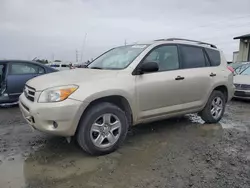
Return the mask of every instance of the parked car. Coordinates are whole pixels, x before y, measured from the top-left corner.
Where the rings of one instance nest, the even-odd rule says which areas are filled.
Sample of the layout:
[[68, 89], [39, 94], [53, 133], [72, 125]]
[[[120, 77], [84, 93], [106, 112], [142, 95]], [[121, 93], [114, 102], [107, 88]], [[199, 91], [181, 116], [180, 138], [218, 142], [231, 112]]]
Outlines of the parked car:
[[69, 64], [50, 64], [49, 67], [51, 67], [60, 71], [69, 70], [71, 69]]
[[243, 67], [239, 70], [238, 71], [237, 75], [234, 76], [234, 82], [236, 89], [234, 96], [236, 98], [246, 99], [250, 99], [250, 64], [245, 64], [244, 67]]
[[25, 84], [28, 80], [37, 76], [48, 73], [55, 72], [56, 70], [39, 63], [29, 61], [11, 60], [1, 60], [0, 63], [0, 104], [11, 103], [17, 102], [22, 92]]
[[226, 102], [232, 98], [234, 92], [233, 77], [232, 71], [227, 68], [227, 63], [222, 52], [217, 49], [214, 45], [202, 42], [183, 39], [162, 39], [146, 43], [123, 46], [111, 49], [100, 56], [84, 69], [77, 69], [65, 72], [60, 72], [42, 76], [31, 80], [27, 83], [24, 92], [20, 97], [19, 105], [24, 117], [31, 126], [38, 130], [52, 134], [68, 137], [75, 136], [82, 149], [93, 155], [106, 154], [116, 150], [123, 142], [127, 134], [129, 126], [168, 118], [185, 114], [198, 112], [206, 123], [216, 123], [222, 118]]
[[235, 62], [237, 63], [232, 63], [228, 65], [234, 69], [236, 69], [242, 66], [243, 65], [249, 64], [250, 62]]
[[238, 63], [238, 65], [233, 67], [234, 69], [234, 71], [235, 75], [239, 74], [244, 70], [250, 65], [250, 62], [240, 62], [242, 63]]

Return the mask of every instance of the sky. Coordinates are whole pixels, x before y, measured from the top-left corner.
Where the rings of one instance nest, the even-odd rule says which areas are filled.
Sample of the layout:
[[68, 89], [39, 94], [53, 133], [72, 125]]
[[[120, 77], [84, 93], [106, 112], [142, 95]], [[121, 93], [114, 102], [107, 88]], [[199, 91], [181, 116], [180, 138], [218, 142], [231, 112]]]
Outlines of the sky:
[[57, 59], [68, 61], [76, 61], [76, 53], [79, 61], [85, 61], [89, 59], [94, 58], [110, 48], [117, 46], [124, 45], [126, 39], [127, 44], [139, 41], [145, 41], [164, 38], [178, 37], [204, 41], [212, 43], [216, 45], [223, 50], [228, 61], [232, 60], [233, 52], [238, 50], [239, 40], [232, 40], [236, 36], [250, 33], [250, 0], [139, 0], [0, 0], [0, 59], [32, 59], [35, 57], [52, 60]]

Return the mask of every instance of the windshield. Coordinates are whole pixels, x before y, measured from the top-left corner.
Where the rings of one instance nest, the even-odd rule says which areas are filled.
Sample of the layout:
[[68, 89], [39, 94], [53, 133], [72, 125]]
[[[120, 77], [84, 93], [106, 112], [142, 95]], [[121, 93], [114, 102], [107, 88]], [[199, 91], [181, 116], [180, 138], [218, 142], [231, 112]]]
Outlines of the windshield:
[[250, 67], [247, 68], [243, 71], [239, 74], [241, 75], [250, 75]]
[[240, 66], [239, 65], [236, 69], [235, 67], [234, 73], [235, 71], [235, 74], [241, 74], [245, 69], [249, 67], [249, 64], [244, 64]]
[[88, 64], [88, 68], [103, 69], [123, 69], [127, 67], [147, 46], [148, 45], [127, 45], [129, 46], [124, 46], [115, 48], [108, 51], [96, 59], [89, 65]]

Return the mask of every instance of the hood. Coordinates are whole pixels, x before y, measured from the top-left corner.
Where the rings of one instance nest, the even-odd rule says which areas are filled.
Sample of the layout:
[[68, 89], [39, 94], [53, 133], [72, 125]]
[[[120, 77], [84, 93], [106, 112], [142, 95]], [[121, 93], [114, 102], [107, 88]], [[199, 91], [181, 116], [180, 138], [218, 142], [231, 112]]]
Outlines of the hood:
[[250, 76], [248, 75], [235, 75], [234, 78], [234, 84], [245, 84], [250, 85]]
[[32, 79], [27, 82], [27, 85], [36, 89], [36, 91], [40, 91], [48, 88], [66, 85], [75, 84], [82, 84], [83, 82], [87, 82], [100, 79], [107, 78], [115, 77], [118, 73], [118, 71], [114, 70], [106, 70], [90, 69], [80, 68], [78, 69], [77, 69], [62, 71], [48, 74], [37, 77]]

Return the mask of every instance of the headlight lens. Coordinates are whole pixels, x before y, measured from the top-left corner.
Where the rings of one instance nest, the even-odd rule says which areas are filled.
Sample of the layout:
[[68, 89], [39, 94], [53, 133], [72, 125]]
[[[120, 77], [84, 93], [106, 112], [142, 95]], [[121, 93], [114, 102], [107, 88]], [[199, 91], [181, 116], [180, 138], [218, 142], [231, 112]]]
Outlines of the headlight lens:
[[40, 103], [58, 102], [62, 101], [66, 99], [74, 92], [78, 89], [78, 86], [74, 85], [68, 85], [70, 86], [65, 86], [50, 88], [45, 90], [41, 93], [39, 98], [38, 101]]

